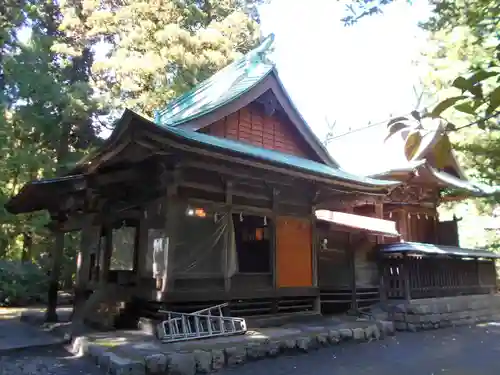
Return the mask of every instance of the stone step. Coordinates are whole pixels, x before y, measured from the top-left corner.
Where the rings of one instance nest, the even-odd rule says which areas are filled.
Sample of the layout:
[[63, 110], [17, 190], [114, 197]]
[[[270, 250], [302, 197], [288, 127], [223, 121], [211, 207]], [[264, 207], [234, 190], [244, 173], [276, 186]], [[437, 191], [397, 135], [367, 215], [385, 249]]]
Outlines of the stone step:
[[163, 344], [149, 336], [149, 338], [138, 331], [99, 333], [75, 338], [70, 349], [73, 353], [91, 357], [99, 367], [111, 374], [122, 375], [168, 374], [175, 375], [191, 375], [216, 371], [228, 366], [240, 365], [246, 362], [263, 358], [302, 353], [306, 353], [320, 348], [342, 344], [346, 342], [365, 342], [380, 339], [395, 332], [392, 322], [368, 322], [351, 322], [335, 327], [303, 326], [299, 329], [287, 328], [273, 328], [251, 331], [244, 335], [207, 339], [171, 344]]

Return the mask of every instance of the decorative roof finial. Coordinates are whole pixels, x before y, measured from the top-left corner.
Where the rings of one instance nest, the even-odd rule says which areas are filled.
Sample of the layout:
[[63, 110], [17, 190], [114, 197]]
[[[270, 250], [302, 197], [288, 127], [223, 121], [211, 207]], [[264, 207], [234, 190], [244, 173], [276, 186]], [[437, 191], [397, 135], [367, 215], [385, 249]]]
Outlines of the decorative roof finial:
[[259, 58], [263, 60], [264, 62], [267, 58], [267, 54], [272, 48], [274, 44], [275, 39], [275, 35], [272, 33], [270, 34], [264, 38], [261, 43], [258, 47], [254, 49], [254, 53], [259, 56]]

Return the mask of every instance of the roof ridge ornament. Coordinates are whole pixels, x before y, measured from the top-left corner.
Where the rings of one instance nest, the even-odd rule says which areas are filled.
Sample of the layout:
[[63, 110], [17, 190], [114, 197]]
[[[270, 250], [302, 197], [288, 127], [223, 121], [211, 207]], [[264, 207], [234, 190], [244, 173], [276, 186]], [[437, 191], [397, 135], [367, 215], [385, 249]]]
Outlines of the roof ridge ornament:
[[274, 62], [270, 61], [268, 54], [274, 46], [275, 41], [275, 37], [274, 33], [270, 33], [269, 35], [264, 38], [261, 42], [259, 46], [258, 46], [251, 52], [249, 57], [252, 62], [257, 62], [255, 58], [256, 58], [261, 62], [272, 65], [274, 66]]

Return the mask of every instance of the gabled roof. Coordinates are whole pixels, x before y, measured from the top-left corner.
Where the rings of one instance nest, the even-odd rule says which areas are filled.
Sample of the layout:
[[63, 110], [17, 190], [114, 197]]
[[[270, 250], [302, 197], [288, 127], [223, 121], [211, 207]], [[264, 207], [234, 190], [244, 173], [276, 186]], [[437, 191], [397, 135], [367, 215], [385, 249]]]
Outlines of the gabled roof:
[[[406, 180], [416, 173], [427, 176], [434, 180], [438, 186], [446, 187], [475, 196], [485, 196], [500, 193], [500, 187], [487, 185], [469, 180], [458, 163], [448, 135], [439, 130], [427, 132], [423, 137], [419, 147], [413, 159], [409, 161], [406, 157], [404, 151], [404, 140], [397, 136], [384, 140], [387, 134], [384, 124], [380, 126], [370, 127], [335, 138], [331, 143], [332, 152], [342, 167], [351, 172], [376, 178]], [[437, 168], [432, 161], [435, 147], [441, 139], [445, 142], [440, 143], [447, 148], [448, 155], [446, 161], [456, 175]], [[359, 150], [364, 150], [360, 154]]]
[[336, 168], [304, 158], [278, 151], [265, 149], [249, 144], [229, 139], [209, 135], [185, 129], [166, 127], [163, 131], [178, 136], [186, 140], [193, 141], [201, 145], [222, 150], [228, 152], [232, 152], [257, 159], [285, 166], [292, 169], [301, 170], [315, 175], [353, 183], [376, 187], [386, 187], [397, 186], [399, 182], [391, 180], [380, 180], [368, 177], [358, 176]]
[[333, 167], [304, 158], [274, 150], [269, 150], [239, 141], [214, 136], [178, 127], [162, 126], [130, 110], [126, 109], [108, 141], [94, 157], [84, 159], [80, 164], [98, 166], [101, 159], [107, 160], [106, 153], [113, 154], [113, 149], [117, 148], [123, 138], [130, 142], [134, 142], [127, 133], [131, 133], [133, 137], [139, 137], [140, 132], [148, 133], [152, 131], [166, 138], [173, 138], [183, 143], [187, 142], [203, 148], [207, 148], [213, 151], [220, 151], [225, 154], [233, 154], [276, 165], [291, 170], [305, 171], [308, 175], [330, 179], [334, 182], [342, 181], [346, 183], [370, 189], [379, 189], [395, 187], [401, 183], [397, 181], [377, 179], [352, 174], [341, 169]]
[[202, 116], [213, 111], [222, 106], [231, 102], [244, 93], [251, 89], [265, 78], [273, 69], [274, 65], [265, 58], [265, 53], [272, 45], [274, 38], [272, 34], [264, 40], [262, 44], [239, 59], [230, 64], [207, 79], [192, 89], [168, 103], [164, 109], [157, 110], [155, 113], [155, 122], [161, 125], [175, 127]]
[[168, 103], [166, 107], [155, 112], [155, 121], [158, 125], [171, 128], [187, 128], [195, 131], [209, 125], [249, 104], [269, 90], [274, 94], [279, 104], [305, 141], [314, 152], [325, 164], [336, 167], [338, 163], [333, 159], [305, 121], [284, 88], [274, 64], [267, 56], [271, 49], [274, 41], [274, 35], [270, 34], [258, 47], [244, 55], [186, 93]]
[[[179, 150], [198, 153], [201, 149], [205, 155], [221, 159], [231, 159], [238, 163], [246, 163], [257, 169], [264, 168], [285, 175], [302, 178], [332, 186], [336, 189], [343, 187], [350, 192], [376, 194], [386, 194], [390, 189], [400, 185], [398, 181], [377, 179], [354, 175], [337, 168], [296, 156], [262, 148], [241, 142], [176, 127], [167, 127], [159, 125], [129, 110], [125, 110], [111, 135], [97, 152], [85, 158], [71, 171], [70, 175], [62, 178], [33, 181], [25, 185], [18, 194], [4, 206], [11, 213], [29, 212], [58, 206], [49, 202], [61, 197], [60, 192], [73, 193], [82, 188], [86, 177], [96, 172], [107, 163], [120, 162], [120, 153], [128, 147], [144, 147], [149, 155], [170, 150]], [[153, 140], [154, 148], [147, 142]]]

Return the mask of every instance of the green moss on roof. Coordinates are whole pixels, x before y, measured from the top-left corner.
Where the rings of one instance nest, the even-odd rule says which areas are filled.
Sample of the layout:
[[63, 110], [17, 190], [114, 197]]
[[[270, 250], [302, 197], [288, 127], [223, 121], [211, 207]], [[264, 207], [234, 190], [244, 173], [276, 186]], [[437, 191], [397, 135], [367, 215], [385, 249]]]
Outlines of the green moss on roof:
[[176, 126], [200, 117], [222, 106], [231, 102], [258, 84], [273, 70], [274, 64], [266, 59], [266, 54], [272, 46], [274, 39], [274, 35], [270, 34], [259, 46], [242, 57], [227, 66], [191, 90], [170, 102], [165, 108], [155, 112], [155, 121], [158, 125], [169, 126]]

